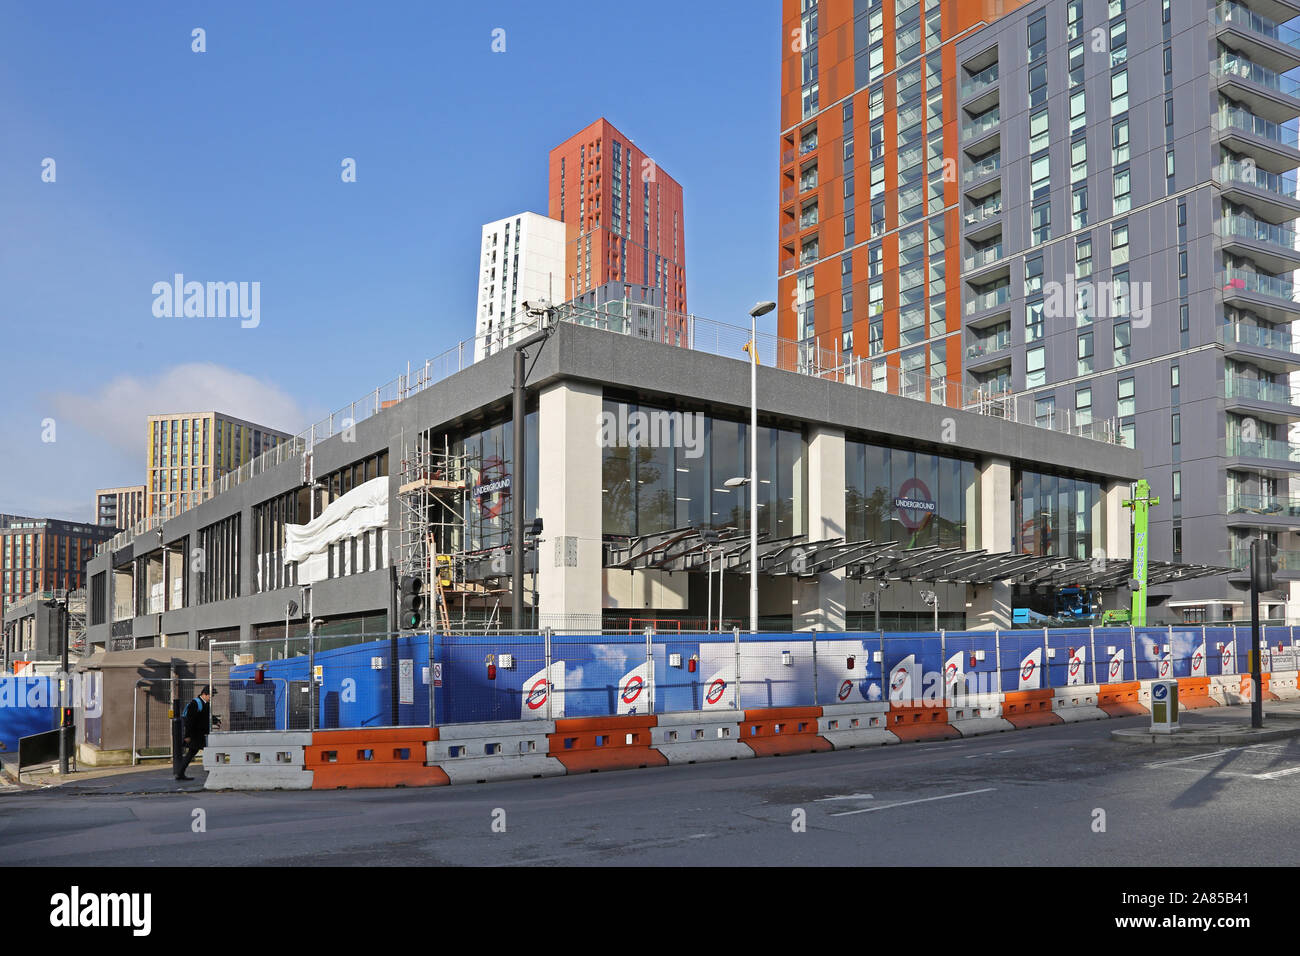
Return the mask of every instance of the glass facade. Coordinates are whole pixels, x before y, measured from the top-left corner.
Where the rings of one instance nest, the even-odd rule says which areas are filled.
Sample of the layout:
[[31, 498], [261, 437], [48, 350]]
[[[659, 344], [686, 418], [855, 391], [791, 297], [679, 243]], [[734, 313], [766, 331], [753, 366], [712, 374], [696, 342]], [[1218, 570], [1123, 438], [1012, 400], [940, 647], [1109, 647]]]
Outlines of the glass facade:
[[[727, 488], [727, 479], [749, 476], [749, 423], [607, 399], [603, 406], [602, 449], [602, 528], [605, 535], [641, 535], [687, 527], [749, 529], [749, 487]], [[802, 533], [807, 527], [804, 440], [800, 432], [762, 426], [758, 427], [758, 531], [778, 538]]]
[[845, 441], [846, 533], [848, 541], [866, 540], [897, 543], [907, 547], [966, 547], [968, 501], [974, 502], [975, 467], [972, 461], [852, 441]]
[[1092, 508], [1100, 499], [1101, 489], [1098, 483], [1068, 477], [1024, 471], [1017, 474], [1015, 481], [1016, 520], [1013, 529], [1013, 550], [1025, 554], [1068, 557], [1086, 560], [1091, 556], [1093, 527]]
[[[453, 454], [464, 454], [468, 460], [470, 491], [466, 504], [465, 525], [467, 538], [465, 550], [474, 551], [504, 547], [510, 544], [515, 496], [512, 492], [513, 422], [508, 420], [483, 430], [466, 435], [453, 443]], [[526, 527], [537, 514], [538, 492], [538, 412], [532, 411], [525, 416], [525, 453], [526, 457], [525, 504]], [[509, 485], [501, 486], [504, 479], [511, 479]]]

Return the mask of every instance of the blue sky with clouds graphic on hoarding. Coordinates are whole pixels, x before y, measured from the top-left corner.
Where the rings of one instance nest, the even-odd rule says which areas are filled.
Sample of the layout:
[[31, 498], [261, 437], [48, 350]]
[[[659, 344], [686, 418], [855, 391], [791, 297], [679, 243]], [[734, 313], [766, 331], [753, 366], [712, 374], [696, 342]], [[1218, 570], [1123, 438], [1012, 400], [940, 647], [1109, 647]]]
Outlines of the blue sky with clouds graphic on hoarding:
[[[314, 4], [207, 3], [7, 3], [0, 11], [0, 309], [4, 413], [0, 418], [0, 511], [90, 520], [94, 488], [143, 482], [146, 414], [217, 409], [293, 432], [472, 334], [480, 224], [526, 209], [546, 213], [547, 152], [602, 114], [651, 154], [685, 188], [688, 295], [692, 313], [743, 325], [750, 304], [775, 295], [779, 5], [774, 1], [642, 4], [555, 2]], [[232, 318], [155, 318], [153, 285], [178, 273], [193, 281], [260, 282], [260, 322], [253, 329]], [[356, 159], [357, 183], [340, 181], [343, 158]], [[195, 27], [206, 30], [206, 53], [190, 50]], [[505, 53], [490, 50], [496, 28], [505, 30]], [[41, 181], [45, 158], [55, 160], [55, 182]]]

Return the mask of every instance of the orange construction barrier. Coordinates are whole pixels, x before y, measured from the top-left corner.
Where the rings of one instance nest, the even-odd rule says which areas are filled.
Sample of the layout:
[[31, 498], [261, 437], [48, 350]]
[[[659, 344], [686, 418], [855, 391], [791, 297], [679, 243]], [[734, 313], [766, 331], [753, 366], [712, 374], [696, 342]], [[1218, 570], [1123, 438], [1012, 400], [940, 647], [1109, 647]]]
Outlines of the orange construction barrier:
[[1063, 718], [1054, 711], [1053, 704], [1055, 693], [1051, 688], [1005, 693], [1002, 708], [1002, 717], [1019, 729], [1064, 723]]
[[450, 784], [450, 777], [439, 767], [425, 765], [428, 741], [438, 739], [437, 728], [413, 728], [353, 729], [314, 732], [311, 745], [303, 749], [305, 769], [314, 771], [313, 789], [372, 788], [403, 786], [438, 786]]
[[890, 702], [888, 730], [902, 741], [925, 741], [961, 738], [961, 733], [948, 722], [948, 709], [944, 707], [917, 705], [908, 705]]
[[1219, 706], [1218, 702], [1209, 696], [1210, 678], [1205, 676], [1200, 678], [1181, 678], [1177, 679], [1178, 687], [1178, 702], [1180, 708], [1197, 709], [1214, 706]]
[[1280, 700], [1283, 699], [1270, 689], [1270, 673], [1261, 673], [1261, 699], [1266, 700]]
[[1138, 701], [1139, 682], [1124, 682], [1098, 685], [1098, 707], [1110, 717], [1136, 716], [1149, 713], [1148, 709]]
[[831, 743], [819, 735], [819, 719], [824, 714], [820, 706], [806, 707], [785, 707], [746, 709], [740, 724], [741, 741], [759, 756], [774, 756], [834, 750]]
[[660, 751], [651, 749], [653, 727], [657, 726], [657, 717], [653, 715], [617, 716], [555, 719], [555, 733], [548, 735], [550, 756], [559, 760], [568, 773], [641, 768], [668, 765], [668, 760]]

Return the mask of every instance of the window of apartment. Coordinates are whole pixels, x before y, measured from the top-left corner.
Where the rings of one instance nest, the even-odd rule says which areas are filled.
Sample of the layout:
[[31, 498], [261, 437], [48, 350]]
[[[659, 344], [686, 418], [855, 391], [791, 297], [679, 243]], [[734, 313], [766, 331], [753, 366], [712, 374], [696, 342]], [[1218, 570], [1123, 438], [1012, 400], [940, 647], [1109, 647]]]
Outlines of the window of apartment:
[[1166, 175], [1167, 179], [1173, 179], [1175, 172], [1175, 165], [1174, 150], [1166, 150]]
[[1071, 87], [1082, 86], [1084, 81], [1084, 43], [1080, 41], [1072, 44], [1069, 48], [1068, 54], [1069, 74], [1069, 83]]
[[1115, 171], [1113, 179], [1113, 188], [1114, 192], [1113, 209], [1114, 214], [1119, 214], [1129, 211], [1131, 204], [1131, 178], [1130, 171], [1126, 169]]
[[1111, 261], [1112, 266], [1121, 265], [1129, 262], [1129, 231], [1127, 222], [1112, 224], [1111, 235], [1112, 240]]
[[1125, 0], [1108, 0], [1108, 18], [1112, 18], [1121, 15], [1125, 12], [1126, 5]]
[[1172, 498], [1176, 501], [1181, 500], [1181, 471], [1175, 470], [1172, 474]]
[[1087, 179], [1087, 147], [1086, 138], [1081, 137], [1071, 143], [1070, 151], [1071, 161], [1071, 182], [1079, 182]]
[[1088, 209], [1087, 186], [1081, 185], [1074, 188], [1072, 192], [1072, 229], [1076, 230], [1088, 226]]
[[[844, 196], [847, 201], [854, 196], [854, 177], [850, 175], [844, 177]], [[847, 208], [850, 204], [846, 202], [846, 206]]]
[[1168, 75], [1172, 73], [1172, 67], [1173, 63], [1172, 58], [1172, 51], [1171, 47], [1167, 46], [1163, 48], [1163, 56], [1164, 74]]
[[1030, 116], [1030, 130], [1029, 151], [1033, 153], [1046, 148], [1049, 143], [1049, 110], [1044, 110]]
[[1170, 127], [1173, 125], [1174, 115], [1172, 98], [1166, 98], [1164, 104], [1165, 126]]
[[1070, 94], [1069, 105], [1069, 131], [1071, 135], [1086, 127], [1086, 97], [1085, 92], [1082, 88]]
[[1077, 374], [1082, 375], [1091, 373], [1094, 367], [1093, 358], [1093, 332], [1078, 333], [1077, 340]]
[[1075, 419], [1077, 424], [1082, 425], [1092, 424], [1092, 399], [1090, 386], [1077, 389], [1075, 396]]
[[1039, 347], [1026, 350], [1026, 388], [1040, 387], [1046, 384], [1045, 367], [1045, 347]]
[[1116, 117], [1128, 110], [1128, 76], [1126, 68], [1111, 75], [1111, 117]]
[[1122, 19], [1110, 24], [1109, 36], [1110, 40], [1110, 63], [1113, 68], [1125, 62], [1127, 55], [1127, 44], [1126, 21]]
[[1025, 261], [1025, 274], [1024, 293], [1026, 297], [1041, 293], [1043, 288], [1043, 256], [1036, 256]]
[[1176, 412], [1171, 414], [1171, 444], [1178, 446], [1181, 442], [1180, 414]]
[[[1032, 63], [1046, 55], [1047, 37], [1047, 19], [1045, 14], [1027, 24], [1028, 62]], [[1031, 80], [1030, 89], [1033, 90], [1033, 84]]]
[[1111, 315], [1115, 317], [1121, 317], [1129, 315], [1129, 274], [1127, 270], [1114, 272], [1112, 283]]
[[1180, 386], [1180, 368], [1178, 364], [1172, 364], [1170, 371], [1170, 376], [1171, 388], [1176, 389]]
[[1029, 97], [1029, 105], [1031, 109], [1047, 103], [1047, 67], [1044, 63], [1030, 68], [1028, 77]]
[[1114, 366], [1126, 365], [1130, 361], [1131, 339], [1131, 329], [1129, 321], [1115, 322], [1113, 330], [1114, 348]]
[[1130, 377], [1120, 379], [1117, 384], [1117, 416], [1124, 417], [1135, 415], [1135, 378]]
[[1035, 244], [1047, 242], [1051, 237], [1051, 210], [1050, 201], [1045, 201], [1031, 208], [1031, 242]]
[[1076, 40], [1080, 35], [1082, 15], [1083, 0], [1071, 0], [1067, 5], [1066, 13], [1067, 19], [1067, 40]]
[[1129, 122], [1127, 118], [1116, 121], [1112, 126], [1112, 164], [1118, 166], [1128, 162], [1130, 158], [1130, 143]]
[[1050, 193], [1050, 158], [1048, 154], [1044, 154], [1031, 161], [1031, 199], [1042, 198]]
[[1035, 302], [1027, 303], [1025, 324], [1026, 328], [1025, 337], [1025, 342], [1038, 341], [1043, 338], [1044, 301], [1040, 300]]
[[1055, 396], [1035, 397], [1035, 422], [1040, 427], [1051, 428], [1054, 420], [1055, 402]]

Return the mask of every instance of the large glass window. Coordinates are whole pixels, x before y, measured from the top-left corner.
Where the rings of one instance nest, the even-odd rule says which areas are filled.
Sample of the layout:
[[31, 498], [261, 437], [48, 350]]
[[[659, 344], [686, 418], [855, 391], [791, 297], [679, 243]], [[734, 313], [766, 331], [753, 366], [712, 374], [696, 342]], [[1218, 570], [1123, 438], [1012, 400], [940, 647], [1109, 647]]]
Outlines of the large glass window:
[[933, 546], [964, 547], [966, 540], [967, 500], [974, 495], [975, 479], [972, 461], [851, 441], [845, 442], [846, 532], [849, 541], [866, 540], [897, 543], [905, 547]]
[[1016, 477], [1016, 518], [1013, 547], [1019, 553], [1087, 559], [1091, 556], [1093, 507], [1100, 499], [1100, 487], [1098, 483], [1077, 478], [1025, 471]]

